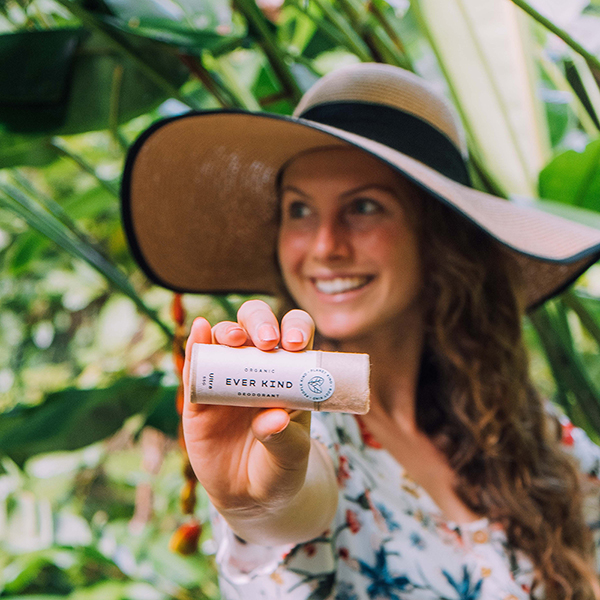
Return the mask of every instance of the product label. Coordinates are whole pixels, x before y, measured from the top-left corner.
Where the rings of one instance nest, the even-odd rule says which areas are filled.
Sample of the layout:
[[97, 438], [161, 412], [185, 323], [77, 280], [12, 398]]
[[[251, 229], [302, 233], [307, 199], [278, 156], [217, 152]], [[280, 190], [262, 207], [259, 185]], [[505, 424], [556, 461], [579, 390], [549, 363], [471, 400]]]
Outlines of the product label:
[[332, 376], [327, 370], [320, 368], [315, 368], [304, 372], [301, 376], [299, 384], [301, 393], [308, 399], [314, 401], [322, 401], [328, 399], [333, 394], [335, 387], [334, 381]]
[[297, 400], [320, 402], [331, 397], [335, 389], [334, 377], [328, 371], [320, 367], [320, 351], [309, 351], [296, 353], [279, 350], [265, 352], [252, 347], [233, 348], [217, 345], [194, 344], [192, 357], [191, 383], [193, 401], [210, 403], [211, 397], [223, 399], [235, 397], [243, 398]]

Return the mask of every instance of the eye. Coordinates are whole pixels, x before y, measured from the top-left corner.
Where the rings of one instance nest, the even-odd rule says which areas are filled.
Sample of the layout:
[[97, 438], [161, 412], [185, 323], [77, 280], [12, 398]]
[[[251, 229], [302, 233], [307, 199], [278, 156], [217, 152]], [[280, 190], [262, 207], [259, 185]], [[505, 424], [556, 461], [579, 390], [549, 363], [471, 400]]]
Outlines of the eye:
[[351, 202], [349, 213], [353, 214], [364, 215], [372, 215], [377, 214], [383, 212], [383, 208], [380, 203], [370, 198], [357, 198]]
[[303, 202], [299, 201], [295, 201], [290, 203], [287, 211], [289, 218], [294, 219], [301, 219], [306, 217], [310, 215], [310, 210], [308, 206]]

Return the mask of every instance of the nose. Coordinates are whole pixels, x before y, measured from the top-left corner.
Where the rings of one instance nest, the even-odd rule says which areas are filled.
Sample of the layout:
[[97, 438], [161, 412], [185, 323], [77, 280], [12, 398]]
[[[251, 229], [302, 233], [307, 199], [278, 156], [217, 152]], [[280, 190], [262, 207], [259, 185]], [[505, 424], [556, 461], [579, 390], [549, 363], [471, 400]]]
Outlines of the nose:
[[313, 257], [322, 261], [340, 260], [349, 258], [351, 254], [351, 241], [347, 231], [343, 224], [333, 219], [328, 219], [320, 222], [319, 226], [315, 233], [313, 240]]

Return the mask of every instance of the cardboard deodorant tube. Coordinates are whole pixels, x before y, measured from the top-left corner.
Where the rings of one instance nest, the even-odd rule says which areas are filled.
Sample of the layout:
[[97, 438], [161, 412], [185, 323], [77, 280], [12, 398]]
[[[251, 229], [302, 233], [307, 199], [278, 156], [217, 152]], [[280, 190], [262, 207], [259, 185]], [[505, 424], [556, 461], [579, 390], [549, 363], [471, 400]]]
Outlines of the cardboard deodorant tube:
[[289, 352], [281, 349], [265, 352], [253, 347], [239, 347], [235, 348], [214, 344], [193, 344], [190, 373], [190, 401], [196, 403], [268, 408], [283, 408], [361, 414], [367, 413], [369, 409], [369, 356], [365, 354], [315, 351]]

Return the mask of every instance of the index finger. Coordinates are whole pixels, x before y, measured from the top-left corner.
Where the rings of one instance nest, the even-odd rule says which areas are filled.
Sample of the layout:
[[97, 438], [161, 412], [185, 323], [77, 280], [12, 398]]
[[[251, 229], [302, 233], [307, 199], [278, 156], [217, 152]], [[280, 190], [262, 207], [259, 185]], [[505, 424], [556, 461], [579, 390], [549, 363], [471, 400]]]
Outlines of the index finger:
[[185, 346], [185, 361], [183, 369], [182, 378], [184, 384], [185, 402], [186, 405], [190, 404], [189, 401], [189, 373], [192, 347], [194, 343], [200, 343], [207, 344], [211, 343], [211, 327], [208, 321], [202, 317], [198, 317], [193, 321], [190, 333]]
[[308, 313], [299, 309], [294, 309], [285, 314], [281, 322], [281, 345], [283, 349], [290, 351], [310, 350], [312, 347], [315, 329], [314, 321]]
[[264, 301], [258, 300], [250, 300], [241, 305], [237, 315], [238, 322], [246, 331], [252, 342], [256, 347], [262, 350], [273, 350], [278, 343], [280, 338], [278, 322], [271, 308]]

